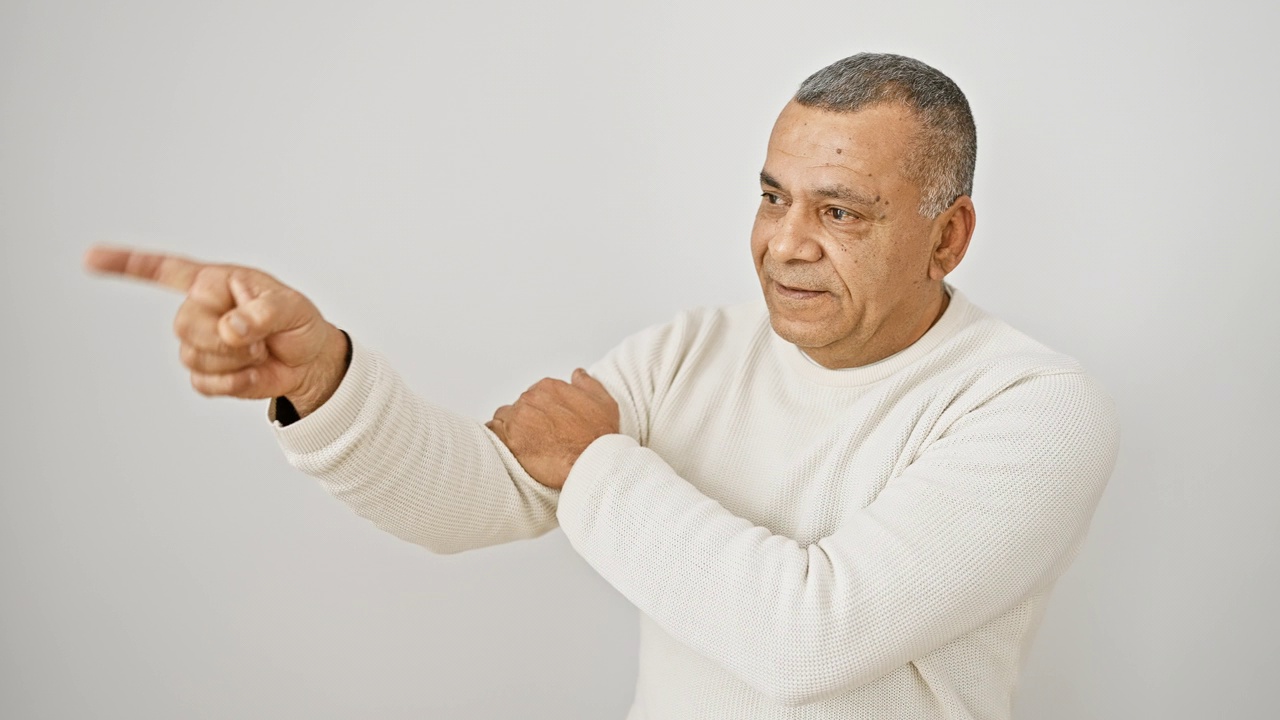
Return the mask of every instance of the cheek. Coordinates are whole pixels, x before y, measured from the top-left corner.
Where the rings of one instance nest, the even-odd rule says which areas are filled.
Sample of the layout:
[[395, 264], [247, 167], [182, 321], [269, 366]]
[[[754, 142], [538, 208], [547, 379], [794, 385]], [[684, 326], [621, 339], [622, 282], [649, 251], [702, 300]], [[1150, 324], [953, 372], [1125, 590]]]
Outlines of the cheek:
[[824, 246], [829, 250], [826, 254], [840, 277], [851, 292], [859, 288], [864, 289], [881, 281], [892, 274], [890, 267], [892, 260], [884, 251], [876, 251], [880, 246], [874, 233], [869, 233], [863, 236], [854, 238], [848, 237], [834, 238]]
[[758, 267], [761, 263], [768, 244], [768, 240], [771, 234], [770, 227], [774, 223], [757, 212], [753, 225], [750, 238], [750, 244], [752, 255]]
[[890, 303], [906, 294], [913, 292], [919, 281], [923, 279], [927, 269], [926, 264], [921, 262], [920, 254], [912, 238], [883, 235], [871, 240], [849, 244], [844, 251], [836, 250], [832, 255], [832, 259], [853, 295], [862, 297], [867, 303]]

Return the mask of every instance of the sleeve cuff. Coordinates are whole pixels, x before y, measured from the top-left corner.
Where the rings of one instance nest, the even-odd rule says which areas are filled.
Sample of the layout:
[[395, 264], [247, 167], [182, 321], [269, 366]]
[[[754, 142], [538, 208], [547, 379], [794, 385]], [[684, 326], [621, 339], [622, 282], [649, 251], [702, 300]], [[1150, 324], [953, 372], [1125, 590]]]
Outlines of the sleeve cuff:
[[334, 394], [311, 414], [287, 425], [272, 417], [275, 402], [268, 412], [268, 418], [283, 449], [292, 454], [304, 454], [318, 451], [334, 443], [356, 423], [382, 375], [382, 363], [378, 356], [351, 338], [350, 347], [352, 355], [351, 362]]
[[632, 449], [642, 447], [634, 437], [622, 434], [609, 434], [597, 438], [582, 453], [572, 467], [559, 496], [557, 511], [557, 518], [566, 533], [572, 533], [579, 520], [592, 517], [596, 514], [590, 506], [592, 499], [600, 497], [595, 488], [610, 477], [620, 454]]

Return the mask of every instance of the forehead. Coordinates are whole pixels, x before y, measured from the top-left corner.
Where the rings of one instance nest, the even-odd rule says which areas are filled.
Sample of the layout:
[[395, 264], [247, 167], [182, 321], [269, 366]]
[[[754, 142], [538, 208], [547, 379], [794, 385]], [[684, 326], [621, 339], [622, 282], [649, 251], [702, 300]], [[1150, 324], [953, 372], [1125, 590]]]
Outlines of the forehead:
[[775, 124], [769, 140], [765, 171], [782, 182], [795, 184], [798, 188], [835, 183], [850, 184], [882, 192], [904, 183], [903, 169], [910, 142], [917, 128], [917, 121], [908, 107], [894, 103], [877, 104], [852, 113], [831, 111], [800, 105], [792, 100], [783, 110]]

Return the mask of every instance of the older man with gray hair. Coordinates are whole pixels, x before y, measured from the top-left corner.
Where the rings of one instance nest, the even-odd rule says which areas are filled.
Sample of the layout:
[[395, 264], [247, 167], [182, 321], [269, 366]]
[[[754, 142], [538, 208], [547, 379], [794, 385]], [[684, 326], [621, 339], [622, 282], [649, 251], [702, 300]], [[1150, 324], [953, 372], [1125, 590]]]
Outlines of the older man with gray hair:
[[760, 718], [1009, 718], [1020, 665], [1055, 583], [1079, 549], [1114, 462], [1118, 434], [1112, 401], [1074, 359], [1049, 349], [975, 306], [944, 279], [963, 259], [976, 222], [971, 193], [977, 137], [966, 98], [949, 78], [919, 61], [894, 55], [858, 54], [814, 73], [782, 110], [769, 140], [751, 246], [764, 301], [691, 310], [631, 336], [588, 370], [576, 369], [569, 382], [545, 378], [482, 424], [414, 396], [383, 356], [328, 323], [304, 296], [261, 271], [122, 249], [93, 248], [85, 259], [90, 268], [154, 280], [188, 294], [174, 324], [193, 386], [203, 394], [273, 399], [268, 415], [288, 459], [377, 526], [437, 553], [452, 553], [563, 530], [577, 552], [642, 612], [639, 676], [629, 720]]

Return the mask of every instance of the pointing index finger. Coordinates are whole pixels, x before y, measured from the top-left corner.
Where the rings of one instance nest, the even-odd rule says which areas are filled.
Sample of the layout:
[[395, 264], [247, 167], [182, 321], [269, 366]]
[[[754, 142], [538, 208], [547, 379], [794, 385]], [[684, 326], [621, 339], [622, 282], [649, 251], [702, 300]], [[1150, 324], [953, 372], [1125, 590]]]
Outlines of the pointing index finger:
[[204, 264], [173, 255], [146, 252], [100, 245], [95, 245], [85, 253], [84, 264], [86, 268], [98, 272], [129, 276], [166, 286], [185, 293], [191, 288], [197, 274]]

